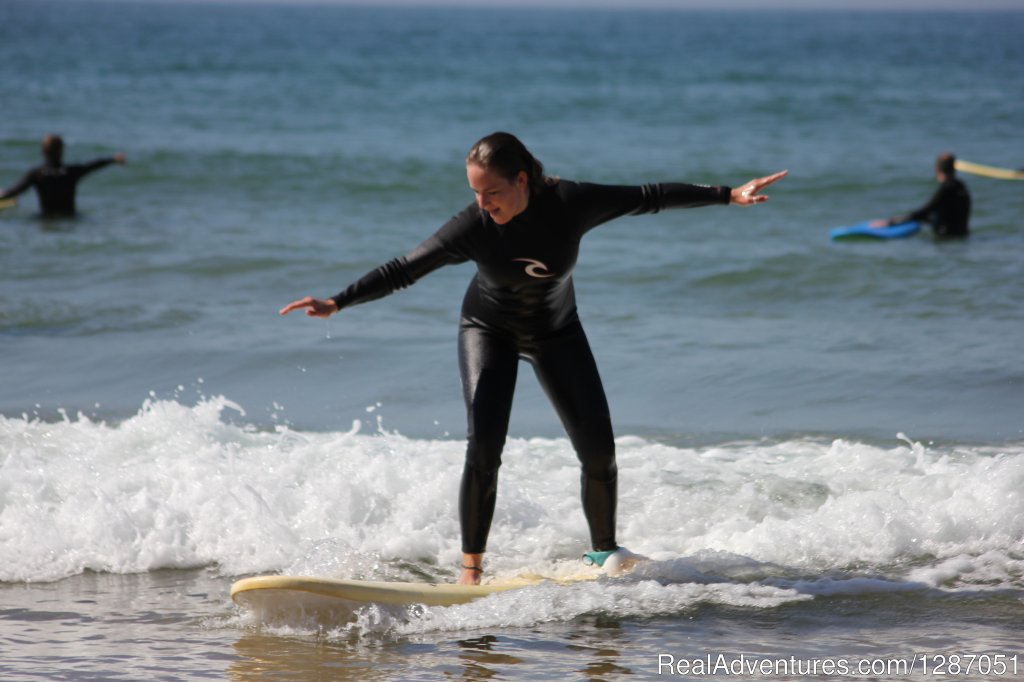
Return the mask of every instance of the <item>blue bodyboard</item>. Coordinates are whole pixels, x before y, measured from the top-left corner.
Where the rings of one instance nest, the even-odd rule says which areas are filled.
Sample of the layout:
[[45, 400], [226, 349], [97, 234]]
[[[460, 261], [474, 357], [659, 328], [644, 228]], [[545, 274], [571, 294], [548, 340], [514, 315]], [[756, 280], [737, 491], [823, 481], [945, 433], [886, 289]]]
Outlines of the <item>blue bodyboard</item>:
[[920, 222], [912, 221], [881, 228], [872, 228], [869, 221], [855, 225], [835, 228], [830, 233], [831, 240], [861, 240], [884, 239], [896, 239], [909, 237], [917, 233], [920, 229]]

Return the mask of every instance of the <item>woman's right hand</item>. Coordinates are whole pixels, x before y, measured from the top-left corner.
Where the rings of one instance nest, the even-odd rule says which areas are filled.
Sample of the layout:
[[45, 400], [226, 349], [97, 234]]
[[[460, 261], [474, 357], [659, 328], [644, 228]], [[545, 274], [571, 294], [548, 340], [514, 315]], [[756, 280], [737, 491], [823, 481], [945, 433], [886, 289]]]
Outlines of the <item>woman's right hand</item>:
[[337, 305], [333, 300], [327, 299], [319, 299], [309, 296], [307, 296], [290, 303], [280, 310], [278, 314], [285, 315], [295, 310], [305, 308], [307, 316], [326, 318], [338, 311]]

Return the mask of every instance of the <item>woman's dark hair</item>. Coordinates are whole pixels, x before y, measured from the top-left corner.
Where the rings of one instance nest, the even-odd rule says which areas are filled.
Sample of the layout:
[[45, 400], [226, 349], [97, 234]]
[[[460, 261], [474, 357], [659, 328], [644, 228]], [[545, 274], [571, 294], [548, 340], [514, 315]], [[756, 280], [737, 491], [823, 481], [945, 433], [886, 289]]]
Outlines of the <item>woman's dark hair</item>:
[[514, 181], [520, 172], [526, 172], [531, 193], [539, 191], [549, 181], [544, 174], [543, 164], [537, 160], [519, 139], [510, 133], [502, 132], [495, 132], [481, 139], [473, 145], [466, 157], [466, 165], [475, 164], [486, 170], [497, 174], [510, 182]]

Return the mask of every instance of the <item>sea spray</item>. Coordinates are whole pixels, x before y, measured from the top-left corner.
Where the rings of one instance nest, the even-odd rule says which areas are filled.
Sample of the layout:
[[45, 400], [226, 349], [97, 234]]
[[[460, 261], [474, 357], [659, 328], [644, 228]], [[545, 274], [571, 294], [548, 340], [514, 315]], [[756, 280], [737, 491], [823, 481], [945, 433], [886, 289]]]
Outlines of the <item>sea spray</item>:
[[[293, 569], [345, 577], [388, 579], [412, 575], [450, 579], [460, 554], [456, 504], [465, 443], [456, 439], [414, 439], [357, 422], [347, 432], [301, 432], [282, 425], [263, 430], [246, 423], [242, 406], [222, 396], [187, 405], [174, 401], [148, 400], [135, 416], [113, 425], [80, 415], [50, 422], [27, 418], [0, 417], [0, 579], [29, 581], [52, 580], [89, 570], [119, 572], [210, 566], [230, 575]], [[759, 567], [754, 573], [811, 576], [857, 571], [956, 587], [960, 575], [967, 583], [1016, 581], [1020, 574], [1020, 538], [1024, 536], [1024, 460], [1021, 446], [937, 448], [902, 440], [888, 446], [838, 440], [736, 441], [689, 449], [629, 436], [618, 439], [620, 474], [619, 540], [632, 550], [663, 561], [721, 553]], [[579, 503], [578, 463], [566, 439], [510, 439], [506, 449], [487, 569], [497, 574], [577, 560], [586, 547], [586, 529]]]

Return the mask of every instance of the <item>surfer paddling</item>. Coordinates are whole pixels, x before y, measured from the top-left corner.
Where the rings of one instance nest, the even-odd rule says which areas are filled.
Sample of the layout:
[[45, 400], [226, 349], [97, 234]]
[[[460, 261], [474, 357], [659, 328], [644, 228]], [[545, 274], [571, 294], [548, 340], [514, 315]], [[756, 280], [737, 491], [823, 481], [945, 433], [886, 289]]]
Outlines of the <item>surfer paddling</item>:
[[289, 303], [279, 312], [283, 315], [302, 308], [312, 317], [327, 317], [347, 307], [381, 298], [413, 283], [442, 266], [473, 261], [478, 266], [464, 297], [458, 336], [459, 363], [468, 422], [468, 441], [459, 499], [463, 557], [459, 584], [480, 583], [486, 544], [494, 512], [501, 455], [506, 440], [519, 360], [528, 360], [562, 422], [580, 462], [583, 510], [589, 527], [592, 551], [585, 554], [585, 562], [607, 566], [627, 564], [632, 555], [616, 542], [617, 473], [614, 438], [607, 401], [597, 367], [577, 313], [572, 275], [582, 237], [591, 229], [621, 216], [716, 204], [754, 205], [768, 200], [761, 190], [785, 176], [785, 171], [750, 181], [738, 188], [672, 183], [620, 186], [576, 182], [547, 177], [540, 162], [512, 134], [496, 132], [474, 143], [466, 158], [467, 181], [476, 199], [410, 253], [376, 268], [332, 298], [320, 299], [309, 296]]

